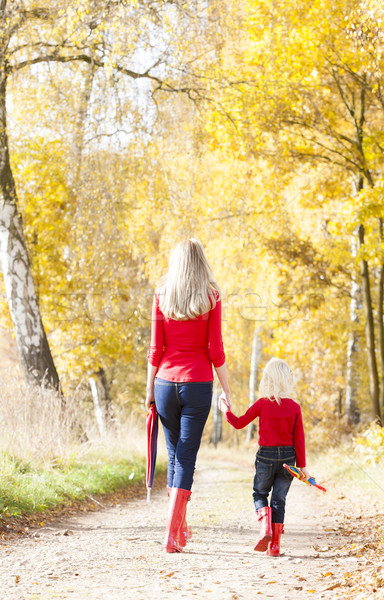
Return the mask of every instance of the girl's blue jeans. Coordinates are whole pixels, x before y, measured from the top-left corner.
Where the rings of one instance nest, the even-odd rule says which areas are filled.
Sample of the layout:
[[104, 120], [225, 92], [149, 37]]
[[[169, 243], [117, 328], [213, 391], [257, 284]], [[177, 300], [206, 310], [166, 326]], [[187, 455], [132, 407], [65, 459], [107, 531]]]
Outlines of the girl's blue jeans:
[[212, 382], [188, 382], [184, 383], [172, 382], [155, 378], [155, 403], [163, 427], [168, 455], [168, 486], [187, 490], [191, 490], [197, 454], [200, 446], [203, 430], [209, 414], [212, 400]]
[[268, 505], [268, 496], [272, 489], [270, 502], [270, 506], [272, 510], [272, 522], [279, 523], [284, 523], [286, 497], [290, 487], [293, 477], [283, 466], [284, 463], [291, 465], [295, 465], [295, 450], [293, 446], [278, 446], [274, 447], [260, 446], [256, 456], [255, 466], [256, 470], [253, 489], [253, 498], [256, 511]]

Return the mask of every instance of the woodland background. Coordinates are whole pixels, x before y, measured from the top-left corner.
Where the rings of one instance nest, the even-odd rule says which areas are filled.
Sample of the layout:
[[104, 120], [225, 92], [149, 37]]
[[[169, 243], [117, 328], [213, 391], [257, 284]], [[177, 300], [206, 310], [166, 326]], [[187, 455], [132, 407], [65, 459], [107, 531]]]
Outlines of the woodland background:
[[[378, 461], [383, 456], [384, 358], [384, 132], [384, 10], [380, 0], [186, 0], [80, 0], [68, 1], [0, 0], [0, 234], [3, 274], [0, 315], [3, 334], [0, 431], [4, 460], [59, 465], [64, 453], [76, 462], [92, 440], [123, 439], [144, 427], [145, 376], [153, 292], [173, 247], [182, 239], [196, 236], [203, 244], [223, 293], [223, 334], [235, 410], [239, 415], [256, 397], [260, 371], [271, 355], [285, 358], [294, 369], [310, 447], [319, 451], [348, 438], [368, 460]], [[250, 440], [254, 432], [238, 433], [222, 427], [215, 409], [207, 431], [211, 442]]]

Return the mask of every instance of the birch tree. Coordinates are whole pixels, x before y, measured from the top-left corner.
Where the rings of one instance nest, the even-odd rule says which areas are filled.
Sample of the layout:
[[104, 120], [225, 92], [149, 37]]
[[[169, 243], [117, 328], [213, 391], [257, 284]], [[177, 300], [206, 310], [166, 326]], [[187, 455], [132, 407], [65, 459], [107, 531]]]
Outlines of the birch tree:
[[[193, 3], [181, 3], [164, 0], [148, 4], [137, 1], [131, 3], [88, 0], [58, 3], [52, 1], [43, 3], [33, 0], [0, 0], [0, 170], [1, 208], [0, 219], [1, 255], [6, 291], [22, 365], [29, 381], [39, 384], [46, 383], [59, 390], [60, 384], [41, 317], [19, 209], [17, 189], [11, 167], [7, 115], [7, 85], [10, 79], [17, 76], [19, 85], [28, 78], [28, 71], [50, 64], [64, 67], [87, 65], [93, 72], [103, 69], [118, 81], [122, 78], [133, 81], [148, 81], [148, 94], [155, 92], [183, 93], [195, 99], [201, 92], [195, 79], [193, 85], [187, 75], [180, 78], [181, 56], [175, 43], [171, 52], [169, 48], [173, 33], [177, 42], [182, 40], [186, 26], [194, 12]], [[173, 77], [170, 68], [171, 58], [173, 69], [178, 69], [177, 78]]]

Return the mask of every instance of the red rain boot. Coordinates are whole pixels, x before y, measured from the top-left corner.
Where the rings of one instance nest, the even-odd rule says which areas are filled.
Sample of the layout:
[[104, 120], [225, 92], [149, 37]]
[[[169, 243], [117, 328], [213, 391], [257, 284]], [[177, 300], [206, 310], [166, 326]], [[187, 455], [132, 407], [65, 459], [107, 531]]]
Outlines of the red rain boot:
[[260, 533], [258, 539], [254, 548], [255, 551], [265, 552], [272, 537], [272, 510], [269, 506], [261, 508], [257, 511], [258, 517], [260, 524]]
[[[187, 525], [186, 520], [186, 505], [185, 507], [185, 512], [183, 516], [183, 520], [180, 527], [178, 534], [178, 542], [180, 547], [184, 548], [187, 542], [192, 536], [192, 532], [191, 528]], [[168, 497], [170, 497], [170, 495], [172, 490], [173, 489], [168, 486], [167, 487]], [[191, 492], [189, 494], [188, 501], [190, 500]]]
[[180, 528], [178, 534], [178, 540], [180, 547], [184, 548], [187, 542], [192, 536], [192, 532], [191, 528], [187, 525], [186, 518], [187, 503], [190, 499], [191, 495], [191, 491], [183, 490], [187, 497], [187, 501], [184, 505], [182, 517], [183, 517]]
[[284, 533], [284, 525], [280, 523], [272, 523], [272, 539], [268, 546], [267, 555], [272, 556], [276, 556], [276, 557], [280, 556], [280, 538], [282, 533]]
[[182, 547], [179, 542], [179, 530], [185, 517], [186, 504], [191, 492], [190, 491], [177, 488], [171, 488], [169, 504], [165, 536], [163, 544], [163, 549], [167, 552], [182, 552]]

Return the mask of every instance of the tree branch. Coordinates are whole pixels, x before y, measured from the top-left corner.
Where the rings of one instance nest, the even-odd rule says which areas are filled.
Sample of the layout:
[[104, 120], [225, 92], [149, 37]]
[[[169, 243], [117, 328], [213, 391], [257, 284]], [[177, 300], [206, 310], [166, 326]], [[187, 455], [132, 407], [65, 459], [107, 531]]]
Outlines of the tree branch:
[[34, 18], [34, 19], [38, 19], [49, 20], [55, 12], [51, 9], [44, 7], [38, 7], [28, 10], [23, 10], [20, 12], [22, 19], [22, 20]]
[[[357, 163], [353, 160], [335, 148], [332, 148], [324, 144], [318, 140], [313, 138], [307, 138], [304, 134], [293, 131], [294, 135], [300, 138], [309, 144], [314, 144], [319, 147], [323, 149], [331, 154], [335, 154], [341, 157], [345, 162], [350, 164], [353, 167], [362, 171], [362, 167]], [[331, 162], [335, 159], [332, 159], [328, 156], [316, 153], [302, 153], [298, 153], [302, 155], [312, 156], [316, 158], [321, 158]], [[352, 171], [352, 168], [345, 164], [340, 162], [334, 161], [335, 163], [348, 169]], [[295, 124], [300, 125], [298, 122], [285, 121], [285, 123], [290, 124]], [[337, 134], [334, 134], [336, 138], [337, 138]]]
[[[8, 72], [10, 73], [15, 72], [32, 65], [51, 62], [66, 63], [82, 62], [101, 68], [105, 66], [106, 63], [87, 54], [67, 55], [59, 55], [59, 48], [57, 48], [57, 52], [25, 60], [13, 65], [9, 65]], [[173, 87], [158, 77], [151, 74], [151, 70], [157, 66], [161, 62], [160, 60], [150, 67], [143, 73], [139, 73], [120, 65], [116, 66], [117, 71], [134, 79], [149, 79], [157, 83], [161, 89], [166, 89], [167, 91], [180, 92], [186, 92], [191, 91], [191, 88], [182, 88], [178, 89]]]

